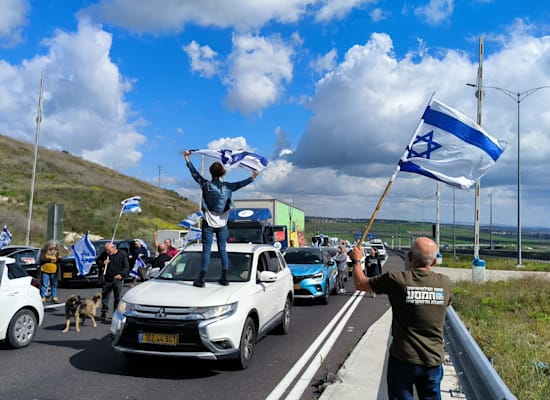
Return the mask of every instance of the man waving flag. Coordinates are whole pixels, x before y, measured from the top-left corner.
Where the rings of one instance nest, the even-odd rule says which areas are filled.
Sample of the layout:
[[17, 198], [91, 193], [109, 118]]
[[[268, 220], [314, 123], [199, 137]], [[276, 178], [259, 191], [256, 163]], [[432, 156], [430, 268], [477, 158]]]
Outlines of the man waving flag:
[[5, 225], [0, 233], [0, 248], [2, 248], [9, 245], [10, 241], [11, 243], [12, 235], [11, 233]]
[[506, 147], [506, 142], [496, 139], [483, 130], [478, 124], [459, 112], [434, 99], [427, 107], [413, 138], [399, 162], [399, 170], [407, 172], [417, 173], [467, 190], [499, 159]]

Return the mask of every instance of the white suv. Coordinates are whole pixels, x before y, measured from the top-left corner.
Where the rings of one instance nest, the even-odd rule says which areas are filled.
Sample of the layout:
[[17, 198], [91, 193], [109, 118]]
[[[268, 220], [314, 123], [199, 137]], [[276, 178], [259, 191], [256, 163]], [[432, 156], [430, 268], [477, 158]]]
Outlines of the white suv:
[[44, 319], [44, 309], [38, 288], [33, 285], [33, 278], [28, 275], [26, 271], [16, 264], [14, 258], [0, 257], [0, 341], [6, 341], [11, 347], [16, 348], [24, 347], [30, 344], [34, 337], [38, 328], [42, 323]]
[[275, 327], [284, 335], [289, 329], [293, 299], [293, 286], [292, 275], [280, 252], [273, 246], [258, 244], [244, 244], [228, 243], [227, 248], [229, 259], [228, 286], [223, 286], [218, 283], [221, 273], [221, 265], [216, 246], [212, 247], [212, 258], [205, 278], [206, 284], [204, 288], [193, 286], [193, 280], [198, 277], [201, 265], [202, 245], [192, 245], [181, 251], [161, 270], [157, 277], [133, 288], [124, 295], [113, 317], [111, 325], [112, 342], [114, 349], [128, 356], [139, 354], [184, 357], [215, 360], [234, 359], [238, 367], [244, 369], [250, 364], [256, 341]]

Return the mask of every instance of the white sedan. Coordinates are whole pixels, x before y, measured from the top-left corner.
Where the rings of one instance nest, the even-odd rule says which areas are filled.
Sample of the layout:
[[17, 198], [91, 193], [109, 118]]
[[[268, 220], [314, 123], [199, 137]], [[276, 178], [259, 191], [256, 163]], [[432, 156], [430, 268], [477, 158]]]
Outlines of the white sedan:
[[34, 337], [38, 328], [42, 323], [44, 319], [44, 309], [38, 288], [33, 283], [38, 286], [35, 280], [24, 270], [19, 266], [15, 264], [13, 258], [0, 257], [0, 341], [6, 341], [11, 347], [16, 348], [24, 347], [30, 344]]
[[142, 354], [193, 358], [214, 360], [233, 359], [239, 368], [247, 368], [251, 361], [256, 341], [274, 328], [285, 335], [289, 329], [293, 299], [293, 286], [292, 275], [281, 253], [273, 246], [257, 244], [240, 244], [228, 243], [227, 248], [229, 259], [228, 286], [223, 286], [217, 282], [221, 275], [221, 263], [215, 244], [212, 249], [212, 258], [205, 278], [206, 284], [204, 288], [193, 286], [193, 280], [198, 277], [201, 265], [202, 245], [192, 245], [181, 251], [161, 270], [157, 277], [133, 288], [126, 293], [113, 317], [111, 325], [112, 343], [114, 349], [130, 356]]

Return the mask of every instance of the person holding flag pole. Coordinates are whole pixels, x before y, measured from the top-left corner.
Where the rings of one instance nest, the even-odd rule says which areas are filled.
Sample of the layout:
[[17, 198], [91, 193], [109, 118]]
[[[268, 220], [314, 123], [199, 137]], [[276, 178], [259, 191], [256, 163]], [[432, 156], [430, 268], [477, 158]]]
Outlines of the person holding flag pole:
[[356, 290], [388, 295], [392, 308], [392, 338], [389, 354], [386, 379], [389, 399], [412, 399], [414, 386], [420, 400], [441, 398], [440, 384], [443, 376], [444, 346], [444, 325], [446, 310], [452, 300], [452, 285], [448, 276], [431, 271], [436, 262], [439, 251], [437, 244], [429, 237], [419, 237], [414, 240], [407, 255], [410, 269], [406, 271], [389, 272], [373, 277], [366, 277], [361, 267], [362, 245], [399, 171], [415, 173], [464, 189], [471, 186], [494, 165], [506, 148], [506, 144], [489, 135], [476, 123], [457, 111], [434, 99], [433, 94], [410, 141], [396, 167], [360, 239], [349, 255], [353, 266], [353, 279]]
[[103, 262], [104, 263], [102, 293], [102, 301], [101, 318], [102, 322], [107, 322], [108, 316], [110, 293], [114, 292], [114, 310], [116, 310], [121, 297], [123, 287], [124, 279], [128, 274], [130, 269], [128, 256], [123, 252], [118, 250], [114, 242], [116, 232], [123, 214], [128, 213], [141, 213], [141, 208], [140, 204], [141, 196], [135, 196], [130, 198], [126, 199], [121, 202], [122, 207], [115, 227], [111, 241], [105, 244], [106, 257]]

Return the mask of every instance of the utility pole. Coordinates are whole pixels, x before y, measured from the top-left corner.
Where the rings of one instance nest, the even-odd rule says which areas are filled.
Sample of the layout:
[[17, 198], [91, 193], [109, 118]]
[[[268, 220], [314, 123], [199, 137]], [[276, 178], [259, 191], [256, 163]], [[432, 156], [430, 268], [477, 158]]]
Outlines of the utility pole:
[[159, 164], [158, 167], [158, 186], [160, 189], [161, 185], [161, 177], [162, 169], [162, 165]]

